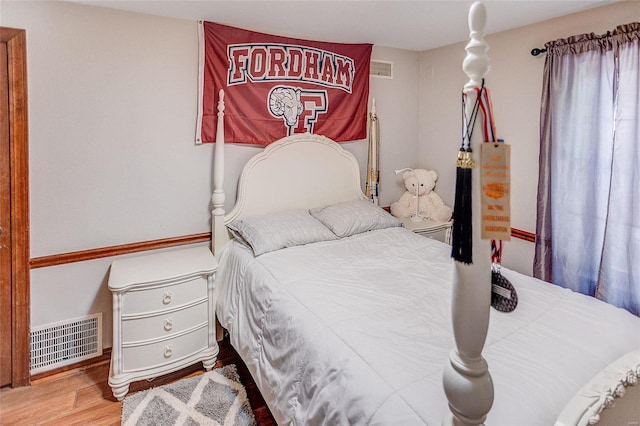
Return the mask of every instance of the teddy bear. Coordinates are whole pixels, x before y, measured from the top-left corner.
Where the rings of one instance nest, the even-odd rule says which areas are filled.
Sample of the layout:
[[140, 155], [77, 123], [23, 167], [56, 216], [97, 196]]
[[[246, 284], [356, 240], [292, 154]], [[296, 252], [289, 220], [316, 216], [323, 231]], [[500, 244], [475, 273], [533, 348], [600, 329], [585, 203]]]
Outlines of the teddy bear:
[[446, 222], [450, 220], [452, 215], [452, 209], [445, 204], [439, 195], [433, 191], [438, 176], [435, 171], [422, 169], [415, 169], [404, 172], [403, 177], [404, 183], [407, 190], [400, 198], [397, 202], [392, 203], [390, 210], [393, 215], [399, 218], [408, 218], [416, 215], [416, 186], [418, 189], [418, 213], [421, 218], [441, 222]]

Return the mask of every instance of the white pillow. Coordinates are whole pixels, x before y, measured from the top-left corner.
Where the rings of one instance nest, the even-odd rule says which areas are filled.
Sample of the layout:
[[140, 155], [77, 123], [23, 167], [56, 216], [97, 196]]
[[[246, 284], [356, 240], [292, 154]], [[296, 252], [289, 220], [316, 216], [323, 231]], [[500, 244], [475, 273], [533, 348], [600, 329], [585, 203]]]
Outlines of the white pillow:
[[402, 226], [402, 222], [380, 207], [367, 200], [354, 200], [324, 207], [311, 209], [310, 214], [321, 222], [337, 236], [341, 238], [373, 230]]
[[299, 209], [273, 213], [257, 216], [247, 217], [233, 221], [228, 227], [236, 240], [250, 246], [256, 256], [279, 249], [321, 241], [335, 240], [336, 236], [326, 227], [311, 216], [307, 210]]

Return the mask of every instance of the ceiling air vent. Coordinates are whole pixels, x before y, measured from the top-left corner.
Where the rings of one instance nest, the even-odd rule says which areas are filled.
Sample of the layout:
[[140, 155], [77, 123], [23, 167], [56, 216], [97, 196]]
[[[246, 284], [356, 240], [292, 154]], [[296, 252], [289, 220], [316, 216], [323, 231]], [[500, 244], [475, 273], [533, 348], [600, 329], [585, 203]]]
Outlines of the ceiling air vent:
[[393, 62], [389, 61], [379, 60], [371, 60], [370, 65], [370, 75], [374, 77], [390, 79], [394, 78], [393, 77]]

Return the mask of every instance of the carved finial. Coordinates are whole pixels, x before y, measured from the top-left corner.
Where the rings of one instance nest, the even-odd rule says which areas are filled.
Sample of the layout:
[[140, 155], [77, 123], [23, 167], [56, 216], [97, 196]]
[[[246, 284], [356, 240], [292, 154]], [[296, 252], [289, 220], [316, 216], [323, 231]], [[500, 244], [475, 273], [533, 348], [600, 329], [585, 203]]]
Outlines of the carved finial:
[[483, 79], [490, 69], [487, 52], [489, 48], [483, 37], [486, 24], [486, 10], [484, 4], [480, 2], [474, 2], [469, 11], [468, 23], [470, 31], [470, 40], [465, 49], [467, 53], [463, 63], [463, 69], [469, 78], [469, 82], [464, 86], [465, 90], [475, 87], [480, 87]]
[[371, 112], [374, 116], [376, 113], [376, 103], [375, 98], [372, 98], [372, 105]]
[[221, 113], [223, 112], [225, 108], [224, 103], [224, 91], [225, 90], [221, 89], [219, 91], [219, 97], [218, 106], [217, 108], [219, 113]]

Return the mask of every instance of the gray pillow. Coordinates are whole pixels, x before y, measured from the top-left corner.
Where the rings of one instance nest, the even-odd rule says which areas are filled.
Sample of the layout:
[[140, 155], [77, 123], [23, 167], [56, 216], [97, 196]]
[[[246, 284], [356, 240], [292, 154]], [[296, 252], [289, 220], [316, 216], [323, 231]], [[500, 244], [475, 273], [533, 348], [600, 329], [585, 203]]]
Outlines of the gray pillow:
[[354, 200], [324, 207], [311, 209], [310, 214], [321, 222], [337, 236], [341, 238], [373, 230], [402, 226], [402, 222], [378, 206], [367, 200]]
[[311, 216], [307, 210], [300, 209], [273, 213], [257, 216], [247, 217], [233, 221], [228, 227], [235, 239], [249, 246], [256, 256], [279, 249], [321, 241], [335, 240], [336, 236], [326, 227]]

